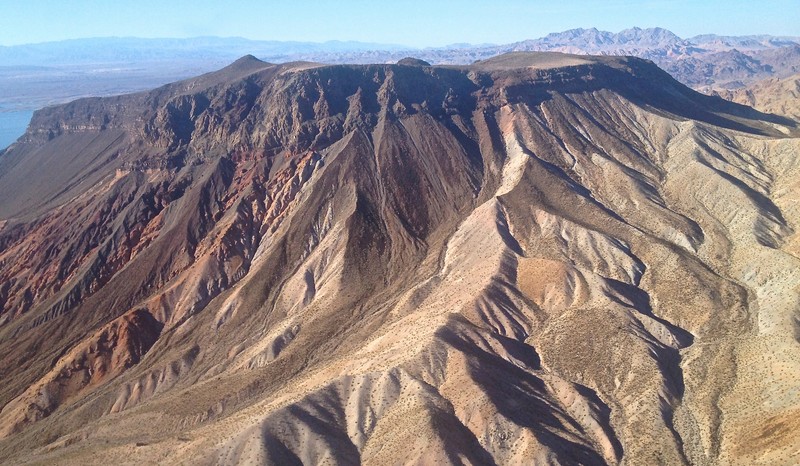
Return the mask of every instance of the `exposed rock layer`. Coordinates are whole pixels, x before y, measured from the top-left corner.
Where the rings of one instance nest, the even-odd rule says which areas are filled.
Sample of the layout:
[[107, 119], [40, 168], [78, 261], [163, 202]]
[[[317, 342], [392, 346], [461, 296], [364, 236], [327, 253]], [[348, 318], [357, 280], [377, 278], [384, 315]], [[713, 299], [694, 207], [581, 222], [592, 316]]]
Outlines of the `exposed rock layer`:
[[755, 83], [747, 87], [734, 90], [717, 90], [716, 94], [726, 99], [742, 104], [754, 107], [763, 112], [788, 116], [800, 122], [800, 74], [784, 79], [767, 79]]
[[798, 303], [800, 269], [797, 233], [800, 140], [795, 122], [691, 91], [647, 61], [554, 54], [509, 54], [467, 67], [404, 65], [322, 66], [306, 63], [271, 65], [247, 56], [222, 71], [141, 94], [79, 101], [38, 112], [24, 138], [0, 157], [0, 351], [1, 459], [17, 464], [33, 461], [318, 464], [456, 463], [793, 464], [797, 459]]

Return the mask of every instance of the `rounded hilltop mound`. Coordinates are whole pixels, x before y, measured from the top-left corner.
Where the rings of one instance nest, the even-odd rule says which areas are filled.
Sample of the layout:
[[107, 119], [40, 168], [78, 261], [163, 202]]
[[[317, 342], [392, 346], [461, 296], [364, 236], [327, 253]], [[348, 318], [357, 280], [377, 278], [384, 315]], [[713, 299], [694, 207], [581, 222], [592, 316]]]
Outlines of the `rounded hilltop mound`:
[[419, 59], [411, 57], [407, 57], [402, 59], [397, 62], [398, 65], [411, 66], [433, 66], [429, 62]]
[[503, 70], [523, 68], [550, 69], [601, 63], [611, 65], [624, 61], [626, 57], [613, 57], [582, 55], [576, 55], [557, 52], [510, 52], [483, 60], [479, 60], [473, 63], [471, 67], [483, 70]]

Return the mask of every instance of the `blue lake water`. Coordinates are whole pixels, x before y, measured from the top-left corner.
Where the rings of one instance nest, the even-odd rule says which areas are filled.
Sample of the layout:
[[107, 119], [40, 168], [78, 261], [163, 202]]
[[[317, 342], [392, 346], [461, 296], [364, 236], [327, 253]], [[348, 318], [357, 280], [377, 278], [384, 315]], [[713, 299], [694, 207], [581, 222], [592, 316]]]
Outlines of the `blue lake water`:
[[24, 133], [34, 111], [22, 111], [0, 112], [0, 151], [12, 143]]

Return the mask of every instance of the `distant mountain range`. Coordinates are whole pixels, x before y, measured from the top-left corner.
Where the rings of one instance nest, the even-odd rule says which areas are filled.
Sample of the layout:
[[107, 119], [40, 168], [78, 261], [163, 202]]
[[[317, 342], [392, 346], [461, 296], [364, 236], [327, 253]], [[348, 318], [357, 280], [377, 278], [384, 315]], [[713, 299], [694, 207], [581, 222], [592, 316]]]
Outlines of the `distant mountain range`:
[[119, 63], [124, 64], [170, 60], [183, 60], [191, 62], [202, 60], [222, 61], [226, 64], [246, 54], [268, 57], [274, 61], [292, 60], [295, 56], [307, 54], [328, 54], [355, 53], [377, 50], [389, 52], [409, 49], [401, 45], [384, 44], [349, 41], [330, 41], [321, 43], [286, 41], [259, 41], [236, 37], [200, 37], [180, 39], [153, 39], [130, 37], [107, 37], [79, 39], [4, 47], [0, 47], [0, 63], [5, 66], [40, 66]]
[[0, 110], [37, 108], [85, 96], [118, 94], [148, 89], [174, 81], [217, 69], [246, 54], [274, 63], [305, 61], [325, 63], [393, 63], [409, 55], [436, 64], [462, 65], [514, 51], [555, 51], [580, 54], [609, 55], [629, 55], [651, 60], [685, 84], [703, 92], [740, 89], [763, 79], [784, 79], [800, 73], [800, 37], [750, 36], [722, 36], [707, 34], [685, 39], [663, 28], [632, 28], [616, 33], [590, 28], [553, 33], [541, 38], [501, 45], [454, 44], [446, 47], [418, 49], [389, 44], [332, 41], [323, 43], [267, 41], [257, 41], [240, 38], [204, 37], [181, 39], [104, 38], [71, 40], [0, 48], [0, 87], [6, 90], [0, 97]]
[[[700, 90], [707, 90], [711, 88], [736, 89], [765, 78], [784, 78], [800, 72], [800, 38], [762, 35], [754, 36], [721, 36], [709, 34], [683, 39], [670, 31], [662, 28], [633, 28], [614, 33], [592, 29], [576, 29], [550, 34], [542, 38], [495, 46], [466, 47], [422, 50], [416, 56], [432, 63], [447, 64], [465, 64], [510, 52], [527, 51], [554, 51], [579, 54], [604, 55], [628, 55], [652, 60], [683, 83]], [[387, 52], [387, 62], [399, 56], [399, 52]], [[347, 61], [360, 58], [356, 56]]]

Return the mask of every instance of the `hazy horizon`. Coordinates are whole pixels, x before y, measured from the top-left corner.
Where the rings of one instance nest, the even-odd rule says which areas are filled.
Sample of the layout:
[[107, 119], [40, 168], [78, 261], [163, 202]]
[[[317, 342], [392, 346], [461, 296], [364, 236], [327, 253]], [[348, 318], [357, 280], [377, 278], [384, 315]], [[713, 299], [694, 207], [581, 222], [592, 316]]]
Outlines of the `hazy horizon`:
[[218, 37], [281, 41], [325, 43], [331, 41], [402, 45], [413, 48], [440, 47], [456, 44], [501, 44], [544, 36], [548, 33], [578, 28], [592, 28], [614, 32], [637, 26], [641, 28], [662, 27], [684, 38], [702, 34], [800, 36], [800, 2], [792, 0], [774, 0], [756, 3], [742, 0], [697, 2], [652, 0], [646, 1], [623, 0], [611, 1], [582, 0], [570, 2], [504, 0], [487, 4], [480, 2], [466, 3], [449, 0], [430, 2], [407, 0], [384, 4], [355, 0], [335, 3], [315, 1], [287, 3], [244, 1], [233, 4], [224, 4], [205, 0], [166, 2], [144, 0], [134, 4], [88, 0], [76, 4], [45, 0], [35, 3], [10, 0], [5, 5], [6, 14], [0, 16], [0, 46], [25, 45], [66, 40], [114, 37], [131, 37], [147, 39], [182, 39], [202, 37]]
[[[426, 46], [414, 46], [409, 44], [366, 41], [333, 39], [316, 41], [257, 39], [239, 36], [209, 35], [178, 37], [155, 37], [129, 36], [104, 36], [82, 37], [9, 45], [0, 45], [7, 48], [86, 41], [115, 40], [171, 41], [185, 41], [214, 39], [219, 40], [239, 40], [253, 42], [270, 42], [290, 44], [292, 43], [322, 45], [338, 44], [371, 45], [390, 48], [399, 50], [406, 49], [437, 49], [455, 47], [495, 46], [504, 45], [511, 42], [454, 42], [440, 45]], [[645, 30], [650, 29], [664, 29], [674, 33], [671, 29], [658, 26], [645, 27], [635, 25], [618, 30], [608, 30], [592, 26], [588, 27], [579, 27], [556, 31], [551, 31], [540, 36], [532, 36], [518, 41], [533, 40], [542, 38], [550, 34], [556, 34], [579, 29], [587, 30], [596, 29], [601, 32], [619, 33], [626, 30], [639, 29]], [[795, 39], [800, 38], [800, 33], [793, 35], [764, 33], [756, 34], [721, 34], [709, 31], [689, 36], [684, 36], [676, 33], [680, 38], [685, 39], [707, 35], [727, 37], [761, 37], [788, 38]]]

